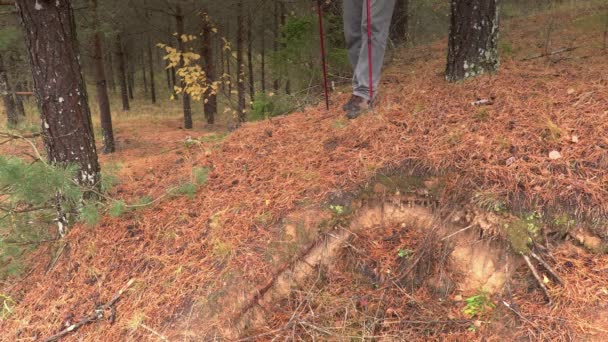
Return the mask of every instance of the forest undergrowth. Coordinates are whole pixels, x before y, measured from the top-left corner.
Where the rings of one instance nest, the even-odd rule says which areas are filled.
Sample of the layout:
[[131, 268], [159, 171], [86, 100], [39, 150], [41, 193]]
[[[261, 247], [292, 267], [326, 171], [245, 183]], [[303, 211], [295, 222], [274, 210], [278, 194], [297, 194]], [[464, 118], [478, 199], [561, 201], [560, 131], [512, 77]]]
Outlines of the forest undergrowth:
[[[531, 20], [540, 25], [553, 18], [541, 15], [512, 19], [502, 44], [501, 72], [452, 85], [443, 80], [445, 42], [395, 51], [384, 78], [376, 111], [349, 122], [337, 108], [347, 95], [335, 93], [329, 113], [319, 104], [300, 112], [247, 124], [229, 134], [219, 127], [180, 130], [178, 117], [117, 119], [117, 154], [100, 157], [103, 167], [116, 169], [117, 182], [108, 195], [132, 205], [144, 198], [162, 198], [152, 205], [104, 216], [95, 228], [77, 223], [64, 239], [43, 244], [29, 257], [30, 269], [2, 283], [1, 341], [46, 339], [120, 295], [114, 310], [107, 308], [103, 318], [67, 336], [73, 340], [202, 340], [234, 335], [251, 340], [298, 339], [487, 340], [524, 337], [536, 340], [603, 340], [608, 335], [608, 259], [604, 250], [608, 236], [608, 98], [608, 54], [601, 46], [601, 32], [580, 24], [595, 13], [560, 13], [554, 15], [567, 24], [562, 31], [552, 33], [550, 51], [572, 48], [562, 53], [539, 57], [548, 39], [519, 28], [518, 21]], [[356, 233], [332, 267], [315, 269], [315, 275], [274, 306], [266, 308], [265, 324], [250, 331], [227, 332], [251, 300], [330, 232], [349, 214], [350, 194], [357, 193], [389, 170], [408, 174], [406, 191], [431, 200], [437, 213], [454, 212], [471, 207], [499, 216], [515, 217], [527, 227], [526, 236], [543, 250], [563, 285], [547, 273], [540, 276], [552, 300], [551, 306], [525, 264], [517, 263], [502, 292], [463, 293], [433, 278], [442, 271], [439, 255], [430, 259], [428, 271], [402, 286], [399, 270], [423, 251], [445, 248], [441, 241], [431, 241], [420, 231], [394, 224]], [[576, 238], [578, 229], [601, 242], [591, 246]], [[27, 145], [1, 148], [12, 153], [27, 150]], [[506, 231], [506, 242], [517, 245]], [[490, 104], [473, 105], [483, 99]]]

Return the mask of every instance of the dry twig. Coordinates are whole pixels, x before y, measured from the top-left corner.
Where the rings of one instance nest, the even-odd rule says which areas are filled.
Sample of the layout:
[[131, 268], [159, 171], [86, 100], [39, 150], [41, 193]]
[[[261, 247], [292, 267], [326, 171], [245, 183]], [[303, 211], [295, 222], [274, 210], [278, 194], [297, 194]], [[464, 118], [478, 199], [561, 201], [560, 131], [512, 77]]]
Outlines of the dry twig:
[[115, 295], [110, 301], [103, 305], [96, 308], [93, 312], [86, 316], [76, 323], [69, 326], [60, 332], [56, 334], [45, 339], [44, 342], [50, 342], [57, 341], [63, 337], [77, 330], [83, 326], [90, 323], [100, 320], [104, 317], [104, 312], [109, 309], [113, 307], [118, 301], [122, 295], [133, 283], [136, 279], [130, 279], [126, 285], [118, 291]]

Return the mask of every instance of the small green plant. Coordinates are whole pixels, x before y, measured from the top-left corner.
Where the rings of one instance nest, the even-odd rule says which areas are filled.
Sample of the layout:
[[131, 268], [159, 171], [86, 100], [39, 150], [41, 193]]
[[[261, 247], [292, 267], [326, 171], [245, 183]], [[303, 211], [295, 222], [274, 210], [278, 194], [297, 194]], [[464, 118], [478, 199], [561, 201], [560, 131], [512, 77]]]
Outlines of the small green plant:
[[121, 168], [122, 168], [122, 164], [118, 163], [108, 163], [110, 164], [103, 165], [101, 173], [102, 173], [101, 180], [101, 188], [102, 192], [108, 192], [113, 188], [120, 183], [119, 177], [117, 175]]
[[199, 186], [203, 185], [207, 182], [210, 169], [206, 167], [196, 167], [198, 168], [194, 168], [192, 174], [193, 172], [194, 183]]
[[533, 212], [503, 225], [506, 231], [509, 242], [514, 251], [520, 254], [528, 254], [530, 250], [530, 246], [533, 242], [533, 241], [539, 237], [541, 229], [541, 221], [542, 215], [537, 212]]
[[484, 292], [480, 292], [479, 294], [469, 297], [464, 300], [466, 305], [461, 311], [470, 318], [482, 316], [492, 309], [495, 308], [495, 304], [491, 300], [488, 294]]
[[336, 119], [333, 123], [333, 127], [337, 129], [341, 129], [347, 126], [347, 121], [341, 118], [340, 119]]
[[90, 201], [86, 203], [80, 210], [80, 214], [79, 219], [80, 221], [85, 223], [88, 227], [94, 227], [99, 221], [101, 217], [100, 211], [100, 207], [99, 203]]
[[565, 233], [566, 232], [567, 232], [576, 225], [576, 220], [568, 214], [564, 213], [553, 218], [553, 225], [561, 231]]
[[498, 213], [501, 213], [507, 211], [507, 206], [504, 200], [499, 199], [497, 195], [493, 193], [489, 192], [479, 192], [474, 195], [473, 199], [476, 204], [481, 208], [487, 211]]
[[538, 235], [541, 229], [540, 222], [542, 218], [542, 214], [539, 213], [535, 211], [531, 213], [527, 214], [523, 218], [526, 224], [527, 230], [533, 237], [539, 236]]
[[16, 304], [14, 300], [10, 297], [1, 293], [0, 294], [0, 301], [2, 304], [0, 307], [0, 320], [2, 320], [6, 319], [12, 314], [14, 305]]
[[330, 209], [334, 214], [339, 216], [344, 214], [345, 213], [345, 209], [344, 206], [338, 205], [330, 205]]
[[486, 109], [480, 109], [474, 116], [475, 120], [484, 122], [489, 120], [488, 119], [490, 118], [490, 114], [488, 110]]
[[562, 131], [560, 127], [550, 119], [548, 120], [547, 120], [545, 129], [543, 135], [544, 138], [549, 141], [558, 141], [562, 136]]
[[194, 147], [201, 146], [202, 143], [201, 142], [199, 139], [193, 138], [189, 136], [184, 141], [184, 145], [187, 149], [191, 149]]
[[141, 312], [135, 312], [131, 318], [127, 321], [125, 325], [129, 330], [133, 331], [137, 330], [140, 326], [145, 320], [147, 318], [145, 314]]
[[401, 258], [408, 258], [412, 256], [414, 252], [413, 250], [405, 248], [398, 250], [398, 256]]
[[190, 182], [185, 182], [178, 186], [175, 190], [175, 194], [180, 195], [184, 195], [190, 199], [194, 199], [197, 190], [197, 186], [194, 183]]
[[275, 95], [271, 93], [257, 93], [254, 100], [251, 104], [251, 111], [249, 114], [249, 120], [254, 121], [259, 121], [280, 115], [290, 113], [289, 99], [284, 95]]
[[232, 253], [233, 249], [232, 245], [228, 242], [217, 239], [213, 241], [213, 252], [216, 256], [221, 258], [225, 258], [229, 257]]
[[144, 207], [149, 205], [153, 203], [154, 201], [152, 197], [145, 195], [147, 196], [143, 196], [136, 201], [135, 206], [140, 207]]
[[36, 162], [32, 163], [18, 158], [0, 156], [0, 279], [10, 276], [18, 275], [24, 268], [23, 262], [28, 252], [32, 250], [41, 242], [51, 238], [48, 228], [57, 217], [57, 201], [60, 200], [62, 210], [68, 223], [72, 222], [80, 211], [84, 190], [74, 182], [77, 168], [75, 166], [61, 167], [48, 165], [42, 162]]
[[224, 133], [212, 133], [203, 136], [197, 140], [206, 143], [218, 143], [223, 141], [228, 135]]
[[119, 217], [123, 215], [127, 210], [127, 206], [125, 202], [120, 200], [116, 200], [115, 202], [114, 200], [108, 211], [108, 214], [112, 217]]

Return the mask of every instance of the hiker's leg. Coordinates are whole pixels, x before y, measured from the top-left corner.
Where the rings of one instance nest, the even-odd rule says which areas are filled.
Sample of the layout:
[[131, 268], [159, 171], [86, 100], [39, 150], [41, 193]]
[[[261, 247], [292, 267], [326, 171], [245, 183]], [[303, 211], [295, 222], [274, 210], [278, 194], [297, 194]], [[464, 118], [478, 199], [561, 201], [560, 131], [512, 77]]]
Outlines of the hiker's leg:
[[[372, 42], [372, 58], [373, 72], [372, 71], [374, 98], [376, 96], [380, 79], [392, 16], [395, 4], [395, 0], [371, 0], [371, 20]], [[362, 1], [362, 19], [359, 28], [363, 36], [359, 53], [358, 62], [355, 71], [355, 76], [358, 81], [358, 87], [354, 90], [354, 94], [369, 100], [369, 73], [368, 50], [367, 27], [367, 11], [366, 0]]]
[[357, 67], [361, 48], [362, 40], [361, 24], [363, 3], [365, 3], [365, 0], [343, 0], [343, 12], [344, 30], [349, 60], [353, 69], [353, 90], [357, 89], [359, 85], [356, 75], [354, 71]]

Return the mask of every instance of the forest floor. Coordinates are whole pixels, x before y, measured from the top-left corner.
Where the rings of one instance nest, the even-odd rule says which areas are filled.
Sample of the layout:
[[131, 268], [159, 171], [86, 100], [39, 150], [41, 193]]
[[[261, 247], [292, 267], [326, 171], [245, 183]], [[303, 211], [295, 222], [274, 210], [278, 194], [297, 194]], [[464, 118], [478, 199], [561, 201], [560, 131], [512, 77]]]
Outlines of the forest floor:
[[[329, 113], [320, 105], [283, 117], [247, 124], [230, 134], [215, 126], [182, 131], [179, 117], [116, 118], [118, 152], [100, 157], [104, 170], [113, 170], [118, 182], [108, 194], [129, 204], [140, 203], [145, 196], [158, 201], [114, 216], [105, 214], [98, 226], [75, 225], [64, 240], [43, 245], [31, 257], [32, 269], [0, 289], [13, 299], [8, 317], [0, 321], [0, 341], [27, 341], [50, 336], [88, 315], [125, 288], [113, 311], [68, 335], [68, 340], [107, 341], [238, 339], [255, 340], [283, 339], [498, 340], [523, 338], [538, 340], [606, 340], [608, 336], [608, 256], [594, 252], [571, 229], [584, 227], [603, 247], [608, 236], [608, 52], [602, 49], [602, 24], [593, 10], [557, 13], [561, 26], [552, 33], [549, 50], [573, 49], [546, 57], [522, 60], [541, 53], [548, 40], [537, 32], [556, 17], [536, 16], [508, 20], [501, 44], [503, 62], [499, 73], [449, 85], [443, 79], [446, 41], [396, 51], [383, 79], [380, 101], [374, 112], [348, 122], [338, 108], [348, 95], [335, 93]], [[331, 265], [313, 264], [314, 276], [291, 285], [286, 295], [266, 300], [269, 292], [284, 293], [276, 286], [288, 270], [348, 227], [370, 185], [372, 194], [409, 196], [441, 218], [454, 219], [454, 213], [476, 208], [498, 217], [538, 217], [541, 230], [550, 232], [539, 244], [563, 283], [560, 287], [549, 273], [541, 275], [553, 302], [549, 306], [525, 264], [515, 262], [503, 290], [491, 293], [463, 291], [456, 285], [443, 283], [442, 251], [453, 249], [446, 237], [429, 241], [431, 227], [378, 222], [344, 240]], [[498, 240], [509, 233], [480, 231], [478, 240]], [[244, 323], [242, 318], [254, 309], [264, 317]], [[492, 105], [474, 106], [470, 102], [492, 98]], [[426, 272], [418, 267], [421, 259], [429, 259]], [[377, 180], [396, 181], [406, 184], [395, 187]], [[463, 275], [451, 274], [447, 278], [457, 284]], [[518, 258], [517, 253], [503, 253], [500, 258]]]

